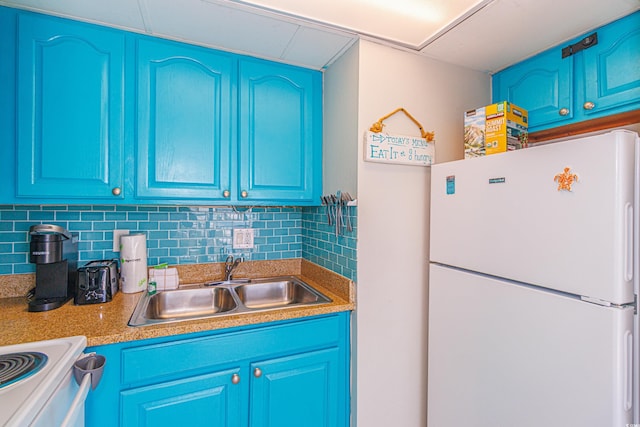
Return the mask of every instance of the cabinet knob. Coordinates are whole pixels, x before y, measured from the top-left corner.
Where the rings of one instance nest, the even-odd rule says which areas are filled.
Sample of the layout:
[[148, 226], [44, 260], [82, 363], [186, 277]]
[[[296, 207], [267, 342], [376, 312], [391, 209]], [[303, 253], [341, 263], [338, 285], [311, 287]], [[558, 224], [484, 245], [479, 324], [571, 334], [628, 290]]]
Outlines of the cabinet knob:
[[231, 380], [232, 384], [238, 384], [240, 381], [240, 377], [239, 375], [234, 373]]
[[244, 189], [241, 193], [241, 197], [243, 198], [247, 198], [248, 196], [248, 192], [245, 190]]
[[583, 108], [587, 110], [592, 110], [595, 106], [596, 105], [592, 102], [588, 101], [583, 104]]
[[559, 110], [559, 114], [562, 116], [565, 116], [569, 114], [569, 109], [567, 108], [563, 108]]
[[262, 372], [260, 368], [255, 368], [253, 374], [254, 372], [254, 377], [258, 378], [262, 376]]
[[224, 190], [223, 193], [223, 197], [225, 198], [229, 198], [230, 196], [230, 191], [228, 190]]
[[119, 196], [121, 193], [121, 188], [119, 187], [114, 187], [112, 190], [112, 194], [115, 196]]

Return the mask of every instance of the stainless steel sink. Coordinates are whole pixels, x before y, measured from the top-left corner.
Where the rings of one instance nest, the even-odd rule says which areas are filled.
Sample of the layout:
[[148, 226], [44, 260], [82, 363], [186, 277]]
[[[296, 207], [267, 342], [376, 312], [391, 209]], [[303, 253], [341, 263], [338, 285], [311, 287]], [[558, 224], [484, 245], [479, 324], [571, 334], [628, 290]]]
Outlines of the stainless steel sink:
[[253, 283], [234, 287], [234, 290], [244, 306], [250, 309], [259, 309], [281, 307], [299, 304], [314, 304], [326, 297], [320, 294], [302, 282], [295, 280], [288, 279], [277, 281], [270, 281], [262, 283]]
[[200, 288], [196, 289], [188, 289], [157, 293], [149, 297], [148, 305], [144, 313], [146, 318], [153, 319], [168, 319], [186, 317], [197, 317], [204, 316], [231, 311], [235, 309], [237, 305], [228, 288]]
[[138, 302], [129, 322], [129, 326], [141, 326], [215, 317], [234, 314], [283, 309], [294, 306], [303, 306], [330, 303], [330, 299], [303, 281], [292, 276], [270, 278], [206, 283], [197, 285], [188, 285], [176, 290], [164, 291], [151, 295], [145, 292]]

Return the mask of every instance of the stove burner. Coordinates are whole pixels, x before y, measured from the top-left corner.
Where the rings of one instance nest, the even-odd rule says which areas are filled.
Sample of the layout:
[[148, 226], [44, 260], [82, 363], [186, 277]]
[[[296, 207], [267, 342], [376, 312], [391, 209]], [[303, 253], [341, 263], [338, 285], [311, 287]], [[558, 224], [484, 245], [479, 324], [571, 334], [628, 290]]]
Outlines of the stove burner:
[[19, 352], [0, 355], [0, 388], [4, 387], [26, 378], [40, 370], [46, 363], [48, 358], [46, 354], [35, 352]]

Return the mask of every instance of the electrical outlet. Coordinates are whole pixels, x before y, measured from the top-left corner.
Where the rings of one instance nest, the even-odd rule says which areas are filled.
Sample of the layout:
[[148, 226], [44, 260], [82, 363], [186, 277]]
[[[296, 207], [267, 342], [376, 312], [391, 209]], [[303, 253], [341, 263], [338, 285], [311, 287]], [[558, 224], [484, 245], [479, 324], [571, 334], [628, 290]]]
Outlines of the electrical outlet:
[[252, 249], [254, 246], [254, 229], [233, 229], [233, 249]]
[[113, 230], [113, 249], [112, 247], [113, 252], [119, 252], [120, 250], [120, 237], [124, 235], [128, 235], [129, 234], [129, 230]]

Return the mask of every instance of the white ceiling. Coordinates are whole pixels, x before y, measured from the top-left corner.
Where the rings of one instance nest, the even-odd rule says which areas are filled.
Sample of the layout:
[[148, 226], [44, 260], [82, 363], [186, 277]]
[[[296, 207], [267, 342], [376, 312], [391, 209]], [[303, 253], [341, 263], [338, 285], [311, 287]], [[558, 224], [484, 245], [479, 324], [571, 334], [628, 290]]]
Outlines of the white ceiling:
[[289, 16], [297, 17], [313, 22], [318, 22], [381, 39], [390, 40], [405, 46], [418, 46], [423, 44], [429, 36], [443, 29], [443, 27], [459, 17], [466, 15], [492, 0], [323, 0], [319, 1], [281, 0], [233, 0], [239, 3], [254, 5], [273, 12], [285, 13]]
[[303, 0], [0, 0], [0, 5], [22, 8], [202, 45], [317, 69], [325, 69], [360, 37], [378, 41], [440, 60], [482, 71], [494, 72], [534, 54], [640, 9], [640, 0]]

